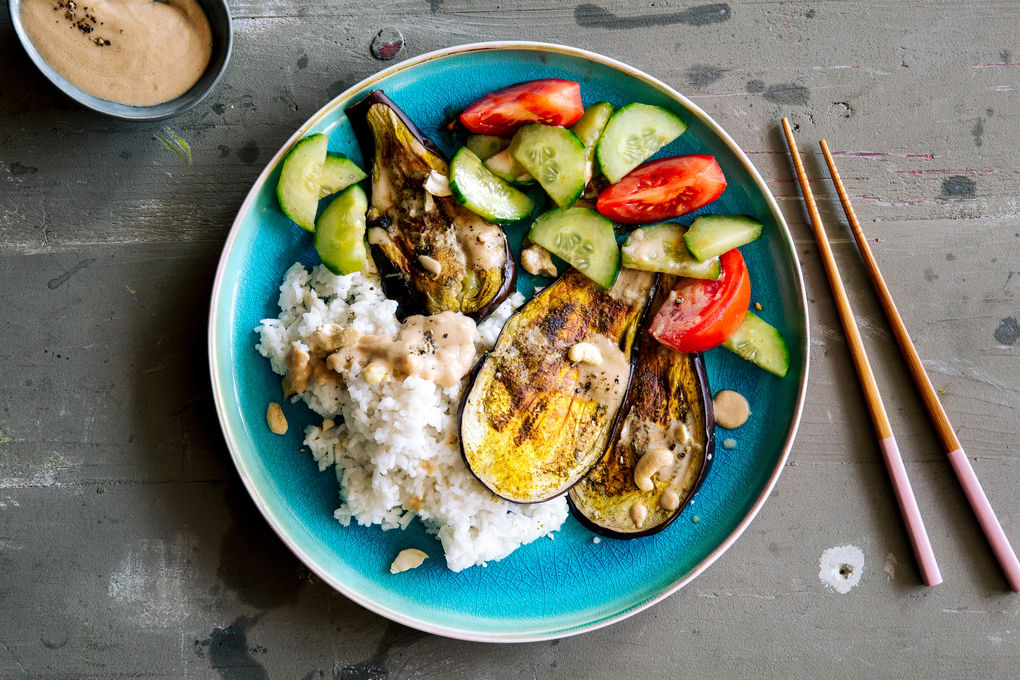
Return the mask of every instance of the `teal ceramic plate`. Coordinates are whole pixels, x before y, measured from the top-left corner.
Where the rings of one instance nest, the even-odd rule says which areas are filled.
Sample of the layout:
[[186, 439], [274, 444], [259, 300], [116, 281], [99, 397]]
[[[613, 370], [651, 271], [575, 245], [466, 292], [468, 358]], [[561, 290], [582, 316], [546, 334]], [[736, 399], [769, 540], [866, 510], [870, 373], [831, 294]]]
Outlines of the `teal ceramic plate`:
[[[314, 573], [352, 600], [388, 618], [419, 629], [457, 638], [490, 641], [524, 641], [566, 636], [603, 626], [646, 608], [682, 587], [711, 564], [744, 530], [770, 492], [789, 453], [801, 413], [807, 376], [808, 330], [802, 277], [790, 236], [778, 206], [755, 169], [729, 136], [705, 113], [668, 86], [631, 67], [593, 53], [555, 45], [511, 42], [467, 45], [432, 53], [395, 65], [346, 91], [310, 118], [272, 159], [244, 201], [225, 245], [213, 289], [209, 341], [212, 381], [220, 421], [239, 473], [262, 513], [281, 538]], [[443, 122], [485, 93], [517, 82], [545, 77], [579, 80], [585, 105], [602, 100], [619, 105], [636, 101], [668, 107], [686, 119], [690, 128], [661, 154], [706, 153], [716, 156], [728, 180], [727, 190], [704, 212], [753, 214], [766, 225], [764, 238], [742, 249], [751, 272], [752, 300], [762, 302], [762, 317], [780, 328], [789, 342], [791, 366], [786, 379], [775, 378], [720, 348], [705, 354], [712, 389], [735, 388], [748, 397], [754, 413], [748, 424], [734, 432], [719, 430], [718, 439], [734, 438], [735, 448], [718, 447], [709, 476], [684, 514], [660, 534], [635, 541], [593, 540], [594, 535], [570, 517], [553, 540], [541, 539], [496, 562], [455, 573], [446, 570], [440, 546], [415, 522], [404, 532], [340, 525], [332, 516], [338, 501], [338, 484], [332, 471], [320, 474], [310, 455], [299, 453], [304, 426], [312, 421], [311, 413], [300, 404], [286, 407], [291, 429], [283, 438], [270, 433], [265, 422], [266, 403], [280, 398], [279, 380], [254, 348], [259, 320], [277, 315], [278, 285], [292, 262], [318, 263], [309, 235], [281, 215], [274, 196], [281, 158], [294, 141], [311, 132], [328, 133], [330, 149], [362, 159], [343, 110], [371, 89], [382, 88], [449, 154], [452, 141], [438, 132]], [[411, 545], [422, 546], [434, 557], [414, 571], [391, 577], [387, 569], [396, 552]], [[530, 293], [529, 280], [520, 283]]]

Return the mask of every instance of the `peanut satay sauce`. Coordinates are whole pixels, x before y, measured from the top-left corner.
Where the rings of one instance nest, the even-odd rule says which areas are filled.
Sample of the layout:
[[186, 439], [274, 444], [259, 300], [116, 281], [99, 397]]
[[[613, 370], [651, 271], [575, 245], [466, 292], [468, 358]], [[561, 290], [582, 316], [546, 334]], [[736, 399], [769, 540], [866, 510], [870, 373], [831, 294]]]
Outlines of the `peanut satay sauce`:
[[201, 77], [209, 63], [212, 52], [212, 37], [208, 18], [195, 0], [22, 0], [21, 21], [29, 38], [44, 60], [63, 77], [88, 94], [125, 105], [152, 106], [172, 100], [188, 91]]

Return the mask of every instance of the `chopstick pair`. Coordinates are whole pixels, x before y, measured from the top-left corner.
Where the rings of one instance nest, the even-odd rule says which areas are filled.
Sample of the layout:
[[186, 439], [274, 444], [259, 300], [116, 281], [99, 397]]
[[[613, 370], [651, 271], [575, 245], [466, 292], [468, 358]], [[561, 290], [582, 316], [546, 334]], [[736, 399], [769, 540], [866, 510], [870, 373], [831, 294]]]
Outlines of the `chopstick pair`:
[[[942, 578], [874, 377], [813, 196], [788, 120], [784, 117], [782, 123], [791, 156], [805, 201], [815, 237], [850, 349], [893, 488], [924, 583], [928, 586], [938, 585]], [[923, 367], [868, 245], [825, 141], [821, 140], [820, 145], [839, 197], [870, 279], [907, 365], [966, 497], [1013, 591], [1020, 592], [1020, 564], [987, 498]]]

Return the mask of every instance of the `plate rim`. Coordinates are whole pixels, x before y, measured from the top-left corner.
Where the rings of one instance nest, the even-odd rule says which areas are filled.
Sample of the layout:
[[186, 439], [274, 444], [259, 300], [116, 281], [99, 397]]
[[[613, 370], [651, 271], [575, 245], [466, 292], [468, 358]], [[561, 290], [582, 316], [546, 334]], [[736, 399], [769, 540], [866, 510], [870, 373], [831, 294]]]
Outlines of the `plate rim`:
[[[208, 356], [213, 394], [219, 423], [233, 462], [246, 489], [262, 515], [279, 538], [310, 570], [331, 587], [360, 606], [391, 620], [422, 631], [460, 640], [479, 642], [518, 643], [558, 639], [599, 629], [627, 618], [654, 605], [678, 591], [707, 569], [738, 539], [757, 515], [772, 491], [789, 457], [802, 417], [808, 382], [810, 342], [809, 314], [802, 270], [788, 225], [778, 203], [759, 172], [729, 134], [702, 109], [671, 86], [639, 69], [612, 58], [588, 50], [560, 44], [535, 41], [487, 41], [458, 45], [427, 52], [374, 73], [351, 86], [325, 104], [305, 121], [271, 158], [256, 179], [238, 210], [220, 255], [211, 294], [208, 333]], [[314, 125], [357, 92], [391, 75], [433, 60], [464, 53], [501, 50], [526, 50], [558, 53], [590, 60], [613, 68], [659, 89], [685, 106], [722, 140], [760, 189], [780, 228], [780, 235], [793, 263], [794, 281], [803, 315], [802, 378], [797, 393], [792, 422], [776, 464], [760, 494], [742, 520], [712, 551], [684, 576], [660, 593], [610, 615], [570, 626], [511, 635], [502, 635], [434, 624], [400, 612], [374, 601], [335, 578], [292, 539], [253, 483], [228, 423], [224, 401], [224, 387], [218, 378], [221, 368], [216, 356], [218, 301], [225, 283], [226, 262], [241, 231], [242, 217], [247, 214], [259, 190], [288, 149]]]

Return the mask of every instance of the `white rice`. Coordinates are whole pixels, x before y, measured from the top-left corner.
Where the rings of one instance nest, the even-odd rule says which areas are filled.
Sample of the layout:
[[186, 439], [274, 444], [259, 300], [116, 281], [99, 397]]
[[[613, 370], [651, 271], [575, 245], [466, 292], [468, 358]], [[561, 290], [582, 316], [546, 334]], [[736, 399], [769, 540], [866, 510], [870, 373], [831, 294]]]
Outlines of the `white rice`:
[[[483, 487], [468, 470], [459, 450], [457, 412], [462, 386], [442, 389], [429, 381], [413, 377], [370, 384], [360, 376], [362, 366], [354, 365], [341, 384], [309, 382], [309, 388], [293, 400], [301, 399], [324, 419], [334, 419], [337, 425], [324, 432], [317, 426], [306, 427], [304, 442], [323, 471], [333, 466], [341, 487], [341, 504], [333, 514], [346, 527], [352, 519], [363, 525], [380, 525], [383, 530], [406, 528], [417, 515], [429, 533], [439, 536], [449, 568], [455, 571], [505, 557], [520, 546], [558, 529], [568, 513], [564, 497], [533, 505], [519, 505], [499, 499]], [[286, 374], [286, 355], [293, 341], [311, 346], [310, 335], [324, 323], [352, 326], [363, 334], [397, 335], [396, 302], [386, 299], [376, 278], [358, 273], [339, 277], [320, 265], [308, 272], [299, 262], [288, 270], [280, 287], [280, 317], [263, 320], [257, 330], [262, 340], [255, 347], [269, 360], [275, 373]], [[525, 300], [516, 292], [479, 326], [475, 344], [479, 355], [491, 348], [508, 316]], [[415, 506], [420, 498], [422, 506], [416, 511], [405, 509], [409, 501]]]

